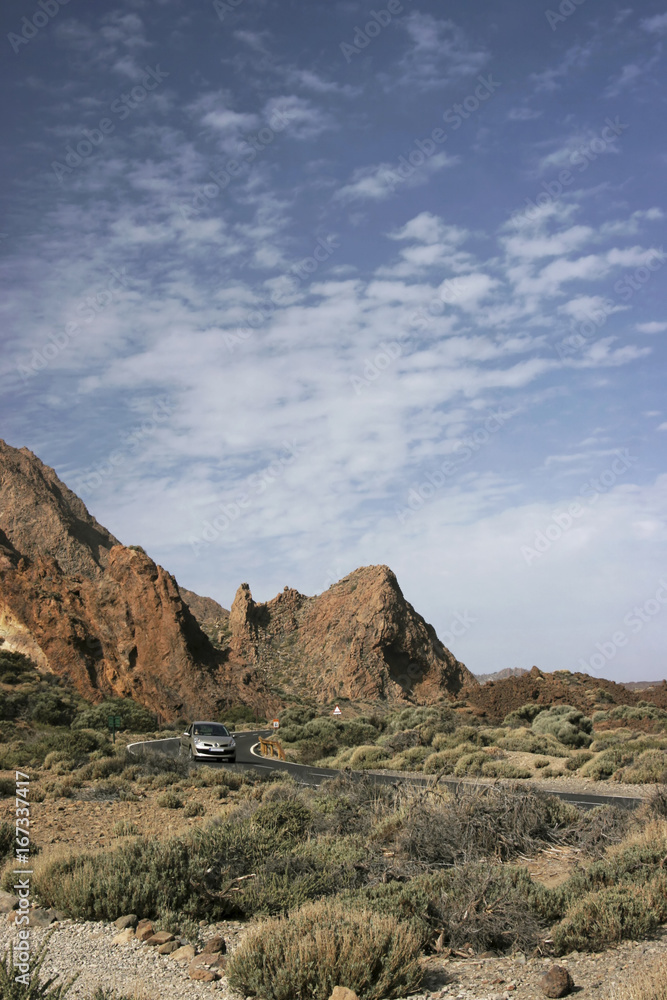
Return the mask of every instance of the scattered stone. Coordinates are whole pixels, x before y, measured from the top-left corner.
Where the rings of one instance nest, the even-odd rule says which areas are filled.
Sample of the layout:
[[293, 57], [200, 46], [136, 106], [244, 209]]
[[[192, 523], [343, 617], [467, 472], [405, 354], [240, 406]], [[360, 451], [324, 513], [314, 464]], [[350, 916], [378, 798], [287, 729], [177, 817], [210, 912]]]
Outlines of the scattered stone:
[[120, 931], [130, 928], [136, 928], [138, 922], [138, 918], [136, 914], [128, 914], [118, 918], [114, 921], [114, 925]]
[[145, 943], [151, 946], [160, 946], [175, 940], [175, 934], [165, 931], [158, 931], [146, 939], [145, 938]]
[[0, 890], [0, 913], [10, 913], [18, 907], [19, 901], [18, 897], [10, 893]]
[[179, 942], [175, 940], [164, 943], [157, 948], [159, 954], [167, 955], [171, 954], [180, 948]]
[[149, 938], [152, 937], [155, 932], [151, 921], [147, 919], [143, 919], [138, 922], [136, 930], [136, 937], [141, 941], [145, 941]]
[[48, 927], [57, 920], [57, 916], [53, 910], [39, 907], [34, 907], [28, 911], [29, 913], [29, 922], [31, 927], [40, 927], [44, 928]]
[[191, 979], [204, 982], [213, 982], [220, 977], [215, 973], [200, 967], [189, 968], [189, 975]]
[[135, 933], [133, 927], [128, 927], [121, 931], [112, 938], [112, 945], [123, 944], [127, 944], [135, 938]]
[[348, 988], [341, 986], [335, 986], [329, 1000], [358, 1000], [358, 997], [356, 993]]
[[226, 953], [226, 943], [224, 937], [217, 935], [207, 941], [201, 951], [206, 954], [215, 953]]
[[553, 965], [540, 981], [540, 986], [546, 997], [553, 998], [561, 998], [569, 995], [572, 991], [574, 987], [574, 983], [568, 970], [561, 966]]
[[171, 958], [172, 958], [179, 962], [186, 961], [191, 962], [195, 955], [195, 947], [189, 944], [187, 944], [178, 948], [171, 953]]
[[[226, 957], [219, 953], [202, 953], [194, 958], [190, 963], [189, 968], [189, 972], [190, 978], [197, 979], [208, 982], [216, 980], [221, 978], [226, 962]], [[213, 978], [204, 978], [198, 973], [210, 974]]]

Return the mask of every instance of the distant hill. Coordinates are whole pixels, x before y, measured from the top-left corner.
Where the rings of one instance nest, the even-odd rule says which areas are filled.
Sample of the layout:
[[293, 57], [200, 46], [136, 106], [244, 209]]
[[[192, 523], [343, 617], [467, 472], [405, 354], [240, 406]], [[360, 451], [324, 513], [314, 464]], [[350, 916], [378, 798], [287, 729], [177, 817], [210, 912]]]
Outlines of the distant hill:
[[493, 681], [503, 680], [512, 677], [519, 676], [528, 672], [525, 668], [506, 668], [504, 669], [493, 673], [479, 674], [475, 674], [474, 676], [480, 684], [484, 684]]

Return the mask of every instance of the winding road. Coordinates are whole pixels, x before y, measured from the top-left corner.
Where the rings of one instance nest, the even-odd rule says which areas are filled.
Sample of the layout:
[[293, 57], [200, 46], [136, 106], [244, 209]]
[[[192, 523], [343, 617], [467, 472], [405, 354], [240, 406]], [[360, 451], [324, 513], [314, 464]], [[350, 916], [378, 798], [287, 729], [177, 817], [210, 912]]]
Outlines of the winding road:
[[[269, 736], [272, 730], [233, 733], [237, 744], [237, 760], [235, 764], [212, 761], [205, 762], [208, 766], [223, 767], [238, 770], [281, 770], [290, 773], [302, 784], [317, 787], [323, 782], [344, 774], [354, 779], [367, 778], [379, 784], [393, 784], [405, 782], [420, 786], [428, 785], [434, 780], [433, 776], [409, 776], [384, 774], [366, 771], [341, 771], [333, 769], [293, 763], [260, 756], [258, 742], [259, 736]], [[635, 809], [645, 801], [641, 798], [612, 795], [583, 794], [550, 789], [549, 793], [586, 810], [601, 805], [611, 805], [626, 809]], [[180, 743], [179, 737], [128, 744], [127, 751], [136, 755], [148, 752], [160, 752], [170, 756], [178, 756]], [[472, 782], [461, 781], [453, 778], [441, 778], [440, 783], [455, 788]]]

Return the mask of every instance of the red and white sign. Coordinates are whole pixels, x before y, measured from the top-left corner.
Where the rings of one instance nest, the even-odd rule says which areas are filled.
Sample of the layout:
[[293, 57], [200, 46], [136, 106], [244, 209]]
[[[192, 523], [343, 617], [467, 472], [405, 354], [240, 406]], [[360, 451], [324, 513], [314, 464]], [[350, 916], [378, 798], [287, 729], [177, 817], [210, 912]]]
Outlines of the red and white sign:
[[338, 705], [336, 705], [333, 714], [335, 717], [339, 717], [343, 714], [342, 713]]
[[279, 727], [279, 720], [277, 719], [273, 719], [272, 723], [272, 727], [275, 729], [278, 729]]

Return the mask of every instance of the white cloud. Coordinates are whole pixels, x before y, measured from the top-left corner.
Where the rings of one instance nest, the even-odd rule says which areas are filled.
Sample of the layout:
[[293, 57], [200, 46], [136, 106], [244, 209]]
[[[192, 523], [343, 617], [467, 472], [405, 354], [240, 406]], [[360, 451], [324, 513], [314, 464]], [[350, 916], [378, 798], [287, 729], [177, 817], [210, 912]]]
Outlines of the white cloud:
[[643, 20], [641, 23], [642, 28], [649, 33], [658, 34], [667, 34], [667, 13], [663, 13]]
[[449, 83], [456, 83], [481, 71], [490, 57], [486, 50], [473, 48], [462, 30], [453, 21], [440, 19], [420, 11], [412, 11], [398, 23], [407, 33], [412, 45], [399, 62], [398, 72], [389, 85], [393, 88], [431, 89]]
[[396, 163], [385, 162], [358, 168], [353, 172], [348, 182], [336, 191], [335, 198], [344, 202], [359, 200], [385, 200], [403, 186], [412, 187], [427, 183], [433, 175], [446, 168], [454, 166], [459, 162], [458, 158], [442, 152], [434, 155], [417, 167], [407, 166], [400, 161]]
[[658, 334], [667, 331], [667, 322], [657, 321], [648, 322], [636, 324], [635, 329], [639, 332], [645, 334]]

